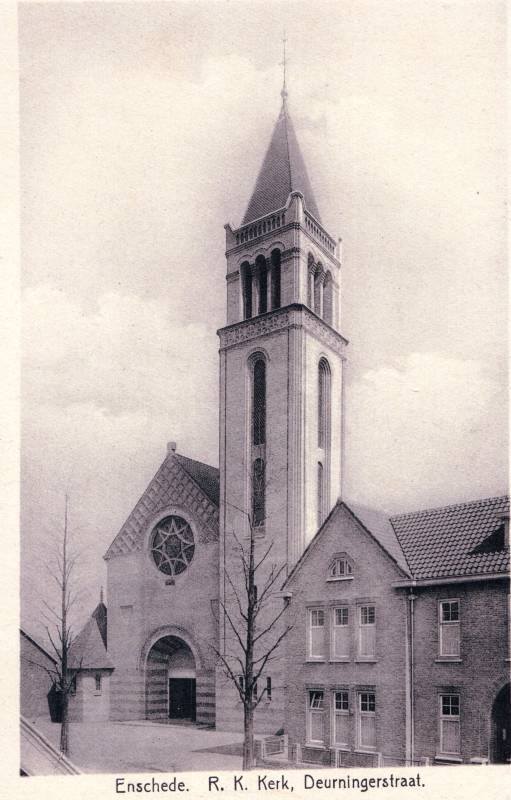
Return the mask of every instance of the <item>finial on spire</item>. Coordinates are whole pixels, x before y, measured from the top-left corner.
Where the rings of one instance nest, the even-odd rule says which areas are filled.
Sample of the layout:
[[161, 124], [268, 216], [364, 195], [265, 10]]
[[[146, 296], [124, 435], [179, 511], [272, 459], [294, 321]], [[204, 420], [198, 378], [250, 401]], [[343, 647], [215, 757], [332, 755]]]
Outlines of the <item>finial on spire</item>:
[[286, 45], [287, 41], [285, 28], [284, 30], [283, 39], [283, 60], [280, 64], [283, 68], [283, 86], [281, 91], [281, 95], [284, 102], [286, 101], [288, 95], [286, 81], [286, 69], [287, 65], [286, 52]]

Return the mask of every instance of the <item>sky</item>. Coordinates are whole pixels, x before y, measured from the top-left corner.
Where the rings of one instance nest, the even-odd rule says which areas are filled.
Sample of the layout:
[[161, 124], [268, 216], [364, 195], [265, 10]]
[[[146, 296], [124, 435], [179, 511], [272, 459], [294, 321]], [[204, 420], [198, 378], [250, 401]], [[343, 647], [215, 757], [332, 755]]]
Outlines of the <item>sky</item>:
[[77, 582], [82, 593], [75, 615], [78, 626], [93, 609], [106, 582], [104, 553], [164, 457], [168, 440], [177, 440], [179, 453], [218, 465], [218, 330], [225, 322], [225, 223], [240, 224], [279, 110], [283, 28], [287, 32], [289, 106], [326, 230], [343, 241], [341, 333], [349, 340], [346, 399], [345, 496], [393, 514], [507, 492], [507, 294], [505, 217], [505, 6], [504, 2], [363, 0], [340, 2], [217, 2], [23, 3], [19, 6], [22, 340], [21, 620], [34, 635], [45, 636], [40, 601], [55, 602], [45, 564], [62, 529], [64, 497], [68, 492], [70, 531], [80, 555]]

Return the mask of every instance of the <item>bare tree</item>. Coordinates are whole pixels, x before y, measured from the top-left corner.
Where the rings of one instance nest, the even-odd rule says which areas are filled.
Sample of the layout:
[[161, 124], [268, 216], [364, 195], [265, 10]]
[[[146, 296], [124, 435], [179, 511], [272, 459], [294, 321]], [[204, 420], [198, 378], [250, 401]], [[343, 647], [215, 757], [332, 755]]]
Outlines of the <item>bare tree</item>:
[[276, 593], [285, 574], [285, 563], [279, 566], [269, 561], [274, 542], [266, 546], [261, 556], [256, 554], [257, 525], [254, 525], [254, 508], [252, 514], [247, 514], [249, 531], [248, 542], [244, 545], [233, 530], [232, 534], [239, 556], [242, 579], [237, 583], [228, 570], [224, 571], [232, 603], [225, 598], [220, 600], [219, 606], [226, 618], [234, 650], [227, 647], [225, 651], [213, 648], [225, 674], [235, 687], [243, 705], [244, 717], [243, 768], [248, 769], [254, 766], [254, 712], [267, 692], [266, 685], [261, 692], [256, 693], [257, 681], [262, 676], [268, 663], [278, 657], [278, 649], [292, 627], [283, 619], [288, 607], [283, 604], [279, 610], [275, 610]]
[[47, 571], [55, 583], [58, 591], [57, 598], [53, 606], [43, 598], [42, 602], [44, 609], [43, 615], [46, 621], [45, 630], [54, 655], [54, 668], [32, 661], [28, 662], [45, 670], [49, 677], [60, 699], [61, 713], [60, 750], [63, 754], [68, 754], [69, 744], [69, 723], [68, 719], [69, 697], [75, 686], [76, 677], [80, 670], [80, 665], [69, 669], [69, 657], [73, 636], [70, 620], [70, 612], [79, 595], [73, 587], [74, 571], [79, 553], [70, 551], [70, 537], [68, 519], [68, 510], [69, 498], [66, 492], [62, 533], [55, 547], [51, 562], [46, 564]]

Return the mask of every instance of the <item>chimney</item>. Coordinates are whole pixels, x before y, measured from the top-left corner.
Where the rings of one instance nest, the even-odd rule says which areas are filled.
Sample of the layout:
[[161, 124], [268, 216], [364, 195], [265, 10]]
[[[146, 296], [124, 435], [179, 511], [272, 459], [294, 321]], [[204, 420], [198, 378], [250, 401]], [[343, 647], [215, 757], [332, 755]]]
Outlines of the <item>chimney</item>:
[[500, 519], [504, 529], [504, 546], [506, 549], [509, 548], [510, 543], [509, 534], [509, 522], [510, 516], [509, 512], [505, 512], [500, 515]]
[[170, 455], [176, 452], [177, 444], [175, 441], [171, 441], [167, 443], [167, 454]]

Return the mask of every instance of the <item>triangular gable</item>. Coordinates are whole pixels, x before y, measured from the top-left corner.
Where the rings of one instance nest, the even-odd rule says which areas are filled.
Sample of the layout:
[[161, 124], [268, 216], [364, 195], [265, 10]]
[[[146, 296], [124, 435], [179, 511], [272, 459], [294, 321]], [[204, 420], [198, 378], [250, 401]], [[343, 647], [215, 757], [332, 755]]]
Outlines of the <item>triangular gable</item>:
[[215, 469], [202, 464], [205, 469], [199, 472], [195, 466], [195, 476], [192, 476], [192, 466], [200, 464], [173, 453], [169, 453], [105, 554], [105, 560], [117, 555], [140, 551], [142, 548], [147, 528], [153, 518], [170, 505], [177, 505], [190, 510], [201, 522], [201, 535], [198, 541], [205, 542], [217, 540], [219, 535], [219, 516], [218, 507], [211, 498], [212, 490], [207, 493], [197, 480], [208, 475], [211, 482]]
[[[351, 508], [352, 504], [349, 505], [343, 501], [338, 501], [289, 574], [282, 588], [286, 588], [294, 577], [301, 569], [310, 552], [317, 546], [323, 536], [326, 529], [331, 526], [336, 515], [343, 510], [349, 513], [375, 542], [383, 552], [407, 578], [410, 574], [403, 554], [392, 530], [390, 535], [384, 522], [386, 518], [379, 512], [358, 507], [360, 514], [365, 517], [365, 521]], [[391, 525], [387, 518], [388, 528]], [[371, 523], [373, 530], [369, 527]]]

